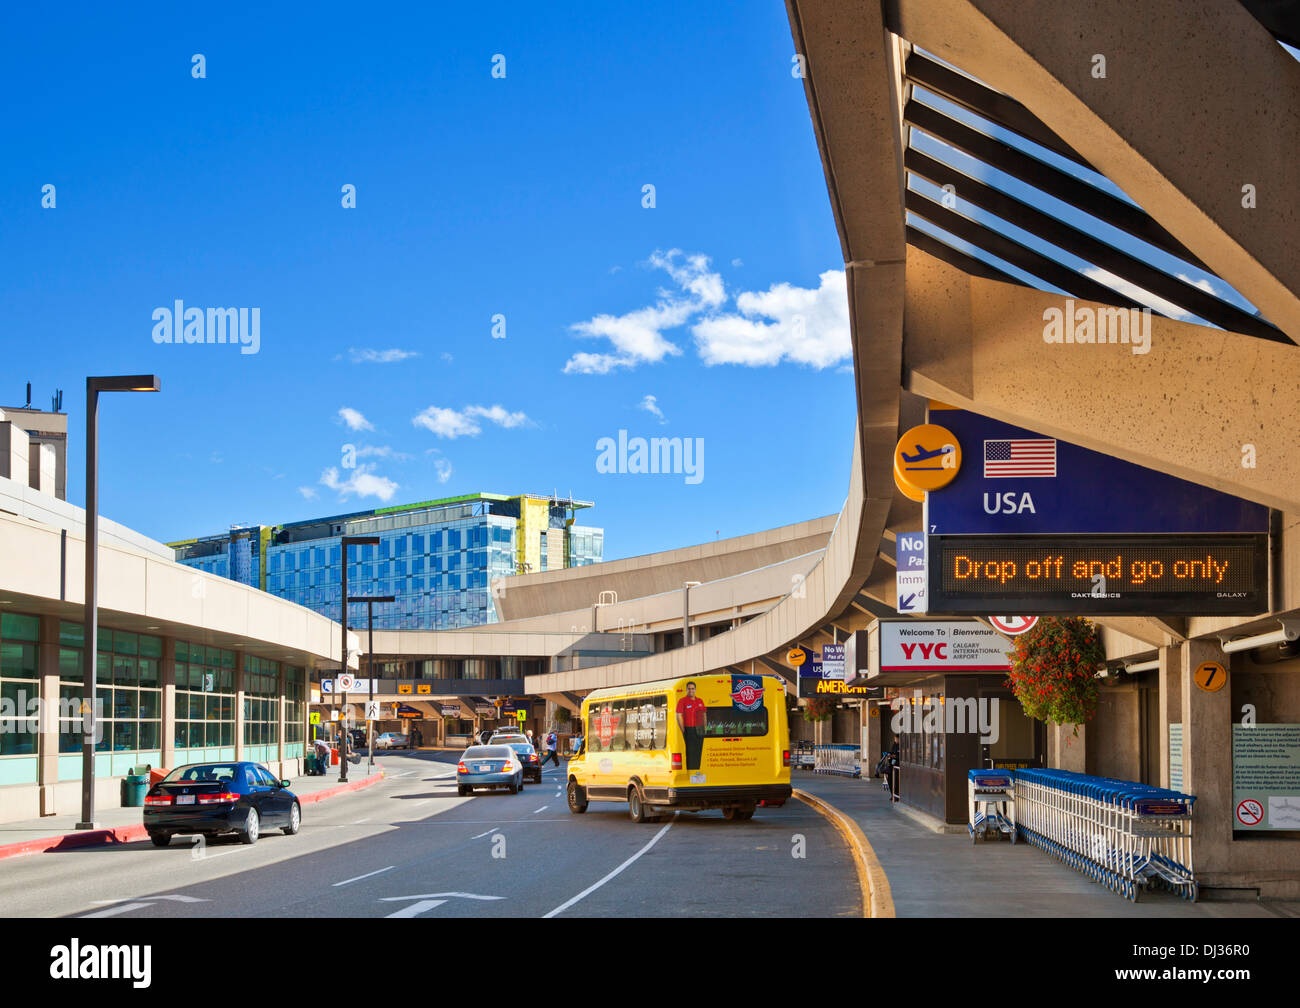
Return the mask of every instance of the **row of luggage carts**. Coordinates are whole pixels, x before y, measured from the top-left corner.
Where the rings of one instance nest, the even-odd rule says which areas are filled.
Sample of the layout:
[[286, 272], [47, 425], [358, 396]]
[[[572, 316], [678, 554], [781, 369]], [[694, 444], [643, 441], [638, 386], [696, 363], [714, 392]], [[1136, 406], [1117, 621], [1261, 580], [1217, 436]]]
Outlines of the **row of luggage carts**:
[[[1134, 902], [1143, 890], [1159, 885], [1192, 902], [1199, 896], [1192, 865], [1191, 835], [1193, 796], [1147, 785], [1053, 769], [1032, 768], [1012, 771], [970, 771], [970, 789], [973, 797], [978, 787], [990, 788], [993, 783], [986, 775], [995, 773], [1014, 782], [1013, 800], [1003, 799], [995, 825], [1000, 829], [1009, 823], [1013, 839], [1016, 834]], [[972, 796], [971, 830], [975, 836], [976, 803]]]
[[792, 752], [792, 763], [796, 766], [822, 773], [846, 776], [857, 778], [861, 776], [861, 758], [859, 746], [849, 744], [807, 745], [802, 749], [797, 746]]

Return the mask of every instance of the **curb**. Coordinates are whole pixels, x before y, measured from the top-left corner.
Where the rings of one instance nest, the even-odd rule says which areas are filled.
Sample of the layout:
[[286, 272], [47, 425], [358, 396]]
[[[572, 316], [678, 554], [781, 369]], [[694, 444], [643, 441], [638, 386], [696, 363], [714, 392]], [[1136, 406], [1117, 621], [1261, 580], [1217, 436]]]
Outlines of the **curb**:
[[889, 881], [862, 829], [857, 822], [823, 800], [801, 789], [793, 788], [793, 795], [820, 813], [836, 827], [845, 839], [855, 863], [863, 900], [863, 917], [874, 918], [896, 918]]
[[[58, 852], [88, 847], [121, 845], [146, 840], [147, 832], [142, 823], [129, 826], [111, 828], [45, 837], [0, 846], [0, 860], [37, 853]], [[378, 773], [366, 778], [304, 796], [298, 796], [300, 804], [312, 804], [348, 792], [356, 791], [371, 786], [384, 778], [385, 772], [381, 767]]]

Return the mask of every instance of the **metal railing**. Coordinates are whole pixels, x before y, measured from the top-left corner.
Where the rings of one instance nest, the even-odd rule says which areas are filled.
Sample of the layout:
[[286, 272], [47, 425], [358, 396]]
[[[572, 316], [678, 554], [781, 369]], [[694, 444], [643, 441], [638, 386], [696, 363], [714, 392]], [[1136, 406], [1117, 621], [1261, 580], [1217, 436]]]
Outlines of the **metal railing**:
[[1020, 836], [1090, 877], [1136, 902], [1142, 890], [1160, 885], [1193, 902], [1198, 896], [1191, 851], [1193, 796], [1140, 783], [1096, 777], [1060, 770], [1034, 768], [1015, 771], [1015, 820]]

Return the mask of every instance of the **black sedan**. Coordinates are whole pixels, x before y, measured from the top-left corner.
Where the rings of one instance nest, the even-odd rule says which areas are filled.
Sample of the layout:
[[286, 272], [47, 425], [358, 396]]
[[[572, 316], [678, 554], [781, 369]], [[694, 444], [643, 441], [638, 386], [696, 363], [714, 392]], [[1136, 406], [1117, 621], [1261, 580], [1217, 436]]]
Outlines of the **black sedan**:
[[143, 822], [152, 842], [159, 847], [166, 847], [175, 834], [203, 834], [209, 836], [233, 833], [245, 844], [255, 843], [263, 829], [279, 827], [286, 835], [298, 834], [301, 823], [301, 808], [287, 781], [278, 780], [262, 765], [249, 762], [195, 763], [177, 768], [146, 793]]
[[489, 745], [507, 745], [514, 750], [523, 766], [525, 775], [539, 785], [542, 781], [542, 768], [538, 753], [523, 735], [502, 735], [492, 736]]

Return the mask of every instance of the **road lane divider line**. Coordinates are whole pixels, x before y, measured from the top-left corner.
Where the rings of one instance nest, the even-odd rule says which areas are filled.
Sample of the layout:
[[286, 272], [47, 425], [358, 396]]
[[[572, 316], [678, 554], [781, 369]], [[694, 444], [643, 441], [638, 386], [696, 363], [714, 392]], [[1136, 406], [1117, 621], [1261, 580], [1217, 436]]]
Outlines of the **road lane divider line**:
[[825, 801], [801, 789], [794, 788], [793, 796], [813, 808], [833, 824], [842, 835], [855, 863], [862, 897], [864, 917], [879, 918], [896, 918], [889, 881], [874, 851], [858, 823]]
[[495, 826], [490, 829], [471, 838], [472, 839], [479, 839], [488, 835], [500, 827]]
[[545, 810], [550, 805], [545, 805], [537, 809], [531, 814], [535, 815]]
[[366, 817], [355, 821], [353, 824], [360, 824], [365, 823], [370, 821], [370, 817]]
[[378, 875], [393, 869], [396, 866], [389, 866], [375, 871], [374, 871], [339, 882], [333, 884], [333, 887], [338, 887]]
[[676, 817], [675, 812], [673, 817], [656, 833], [646, 845], [608, 874], [597, 882], [569, 900], [544, 915], [543, 919], [552, 918], [566, 910], [609, 882], [651, 849], [666, 832], [671, 828]]

